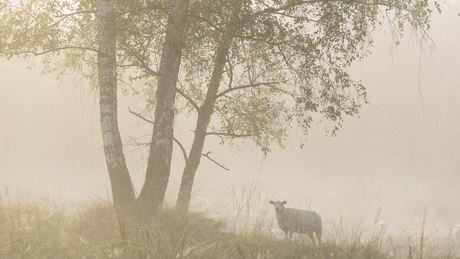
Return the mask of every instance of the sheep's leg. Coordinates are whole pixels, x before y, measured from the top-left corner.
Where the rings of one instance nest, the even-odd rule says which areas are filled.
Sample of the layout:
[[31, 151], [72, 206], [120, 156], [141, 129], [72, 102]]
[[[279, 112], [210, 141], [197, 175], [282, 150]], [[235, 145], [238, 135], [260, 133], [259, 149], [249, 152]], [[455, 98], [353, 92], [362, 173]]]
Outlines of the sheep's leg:
[[314, 245], [316, 246], [316, 240], [313, 235], [313, 232], [307, 232], [307, 234], [311, 239]]
[[288, 236], [288, 231], [283, 232], [285, 233], [285, 238], [286, 240], [291, 238]]
[[321, 239], [322, 235], [321, 231], [318, 235], [318, 232], [315, 231], [315, 235], [317, 240], [318, 240], [318, 245], [321, 245]]
[[291, 231], [288, 232], [289, 240], [293, 239], [292, 238], [293, 232]]

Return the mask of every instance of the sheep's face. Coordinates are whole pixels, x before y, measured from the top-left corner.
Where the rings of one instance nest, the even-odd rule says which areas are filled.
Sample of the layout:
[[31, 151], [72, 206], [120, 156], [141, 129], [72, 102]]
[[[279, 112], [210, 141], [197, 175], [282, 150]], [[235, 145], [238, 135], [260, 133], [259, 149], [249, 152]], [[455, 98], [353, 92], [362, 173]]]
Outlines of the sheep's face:
[[285, 208], [284, 204], [288, 203], [286, 202], [288, 201], [269, 201], [269, 203], [274, 205], [276, 213], [277, 212], [281, 212], [285, 210]]

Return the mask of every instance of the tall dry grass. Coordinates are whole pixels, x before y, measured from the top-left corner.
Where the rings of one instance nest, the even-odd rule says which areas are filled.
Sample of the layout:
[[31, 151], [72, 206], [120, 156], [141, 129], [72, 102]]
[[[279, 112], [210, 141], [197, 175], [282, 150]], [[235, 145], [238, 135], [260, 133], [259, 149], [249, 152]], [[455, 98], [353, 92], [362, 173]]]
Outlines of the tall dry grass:
[[69, 206], [51, 199], [35, 199], [26, 195], [12, 194], [5, 191], [1, 194], [0, 207], [0, 258], [255, 258], [372, 258], [377, 259], [408, 258], [413, 259], [460, 258], [459, 244], [449, 236], [444, 236], [426, 226], [426, 214], [418, 229], [412, 229], [404, 225], [398, 226], [393, 225], [383, 236], [375, 232], [373, 224], [367, 224], [365, 213], [351, 220], [340, 215], [328, 217], [323, 215], [324, 226], [323, 245], [316, 248], [305, 235], [296, 235], [291, 242], [286, 241], [272, 232], [277, 228], [272, 209], [265, 201], [257, 185], [243, 186], [240, 192], [233, 190], [232, 203], [226, 210], [228, 214], [193, 213], [185, 214], [166, 207], [156, 219], [149, 219], [138, 216], [130, 210], [126, 211], [115, 211], [110, 203], [102, 199], [93, 199], [84, 204]]

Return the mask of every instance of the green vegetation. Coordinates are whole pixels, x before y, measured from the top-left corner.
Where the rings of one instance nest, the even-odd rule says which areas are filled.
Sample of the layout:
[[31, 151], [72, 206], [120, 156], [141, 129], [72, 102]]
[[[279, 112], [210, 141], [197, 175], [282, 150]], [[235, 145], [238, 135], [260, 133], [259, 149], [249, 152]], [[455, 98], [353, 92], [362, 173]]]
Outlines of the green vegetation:
[[[146, 141], [149, 155], [146, 170], [146, 179], [138, 198], [142, 207], [154, 211], [162, 207], [171, 169], [173, 139], [177, 142], [186, 161], [176, 205], [184, 211], [188, 210], [195, 177], [203, 156], [205, 144], [210, 136], [221, 138], [221, 143], [241, 149], [251, 143], [262, 151], [264, 158], [271, 150], [272, 143], [284, 148], [287, 143], [291, 128], [297, 128], [302, 140], [297, 144], [302, 147], [311, 126], [318, 122], [333, 122], [325, 131], [333, 137], [341, 127], [345, 117], [358, 115], [362, 105], [368, 103], [366, 87], [347, 72], [350, 66], [370, 55], [374, 42], [375, 32], [388, 30], [396, 47], [405, 32], [410, 31], [421, 47], [433, 47], [428, 33], [432, 10], [427, 0], [300, 1], [296, 0], [268, 1], [261, 0], [201, 1], [177, 0], [168, 1], [42, 0], [22, 1], [0, 0], [0, 57], [19, 57], [28, 60], [34, 56], [43, 56], [44, 73], [55, 73], [61, 78], [73, 74], [82, 82], [100, 90], [100, 115], [102, 136], [114, 204], [122, 207], [136, 200], [135, 192], [125, 160], [120, 133], [118, 128], [117, 91], [138, 96], [141, 113], [130, 112], [153, 124], [152, 139]], [[193, 144], [183, 146], [174, 135], [174, 119], [180, 112], [195, 121]], [[151, 136], [144, 134], [133, 140], [136, 144]], [[148, 119], [154, 110], [154, 120]], [[440, 5], [435, 2], [435, 6], [440, 12]]]
[[[83, 205], [68, 207], [49, 199], [33, 200], [29, 197], [16, 194], [13, 198], [6, 192], [2, 197], [0, 204], [0, 258], [357, 258], [460, 258], [459, 244], [448, 237], [438, 238], [430, 237], [428, 231], [416, 233], [406, 233], [405, 237], [399, 239], [391, 233], [383, 238], [372, 232], [372, 227], [365, 227], [361, 220], [348, 227], [342, 221], [325, 224], [323, 246], [315, 248], [306, 236], [302, 235], [289, 242], [269, 232], [277, 226], [269, 223], [273, 217], [272, 213], [261, 212], [253, 217], [248, 224], [244, 224], [245, 228], [235, 232], [235, 216], [219, 220], [211, 219], [208, 213], [193, 213], [183, 214], [173, 209], [164, 209], [157, 219], [152, 220], [132, 215], [139, 213], [116, 212], [110, 202], [102, 200], [94, 200]], [[420, 249], [420, 240], [424, 240], [423, 250]]]

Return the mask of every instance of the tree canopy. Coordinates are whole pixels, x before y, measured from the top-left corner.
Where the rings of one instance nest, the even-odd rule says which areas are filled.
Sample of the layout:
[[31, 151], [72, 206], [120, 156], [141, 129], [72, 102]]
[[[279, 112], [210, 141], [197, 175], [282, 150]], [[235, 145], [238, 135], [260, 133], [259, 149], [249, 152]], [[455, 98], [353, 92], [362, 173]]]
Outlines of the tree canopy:
[[[367, 102], [366, 87], [349, 76], [347, 70], [351, 64], [370, 55], [375, 31], [387, 25], [395, 46], [408, 29], [415, 31], [420, 40], [426, 39], [432, 11], [427, 0], [345, 0], [341, 1], [319, 0], [228, 0], [191, 1], [189, 12], [180, 14], [188, 17], [185, 27], [182, 58], [176, 91], [175, 112], [185, 112], [197, 118], [195, 137], [184, 171], [189, 186], [186, 192], [190, 193], [194, 175], [197, 170], [206, 135], [218, 135], [224, 143], [234, 144], [239, 137], [249, 139], [267, 155], [273, 142], [283, 147], [291, 125], [296, 125], [307, 135], [315, 114], [334, 123], [331, 134], [335, 135], [345, 116], [357, 115], [361, 106]], [[45, 72], [52, 72], [62, 76], [71, 70], [86, 79], [92, 87], [97, 88], [97, 30], [94, 1], [84, 0], [72, 1], [34, 0], [23, 2], [0, 0], [0, 54], [6, 57], [44, 55]], [[156, 87], [159, 79], [161, 54], [165, 47], [168, 17], [171, 13], [170, 1], [128, 1], [116, 0], [114, 6], [113, 25], [116, 31], [116, 46], [118, 81], [123, 82], [127, 93], [145, 95], [147, 111], [158, 105]]]

